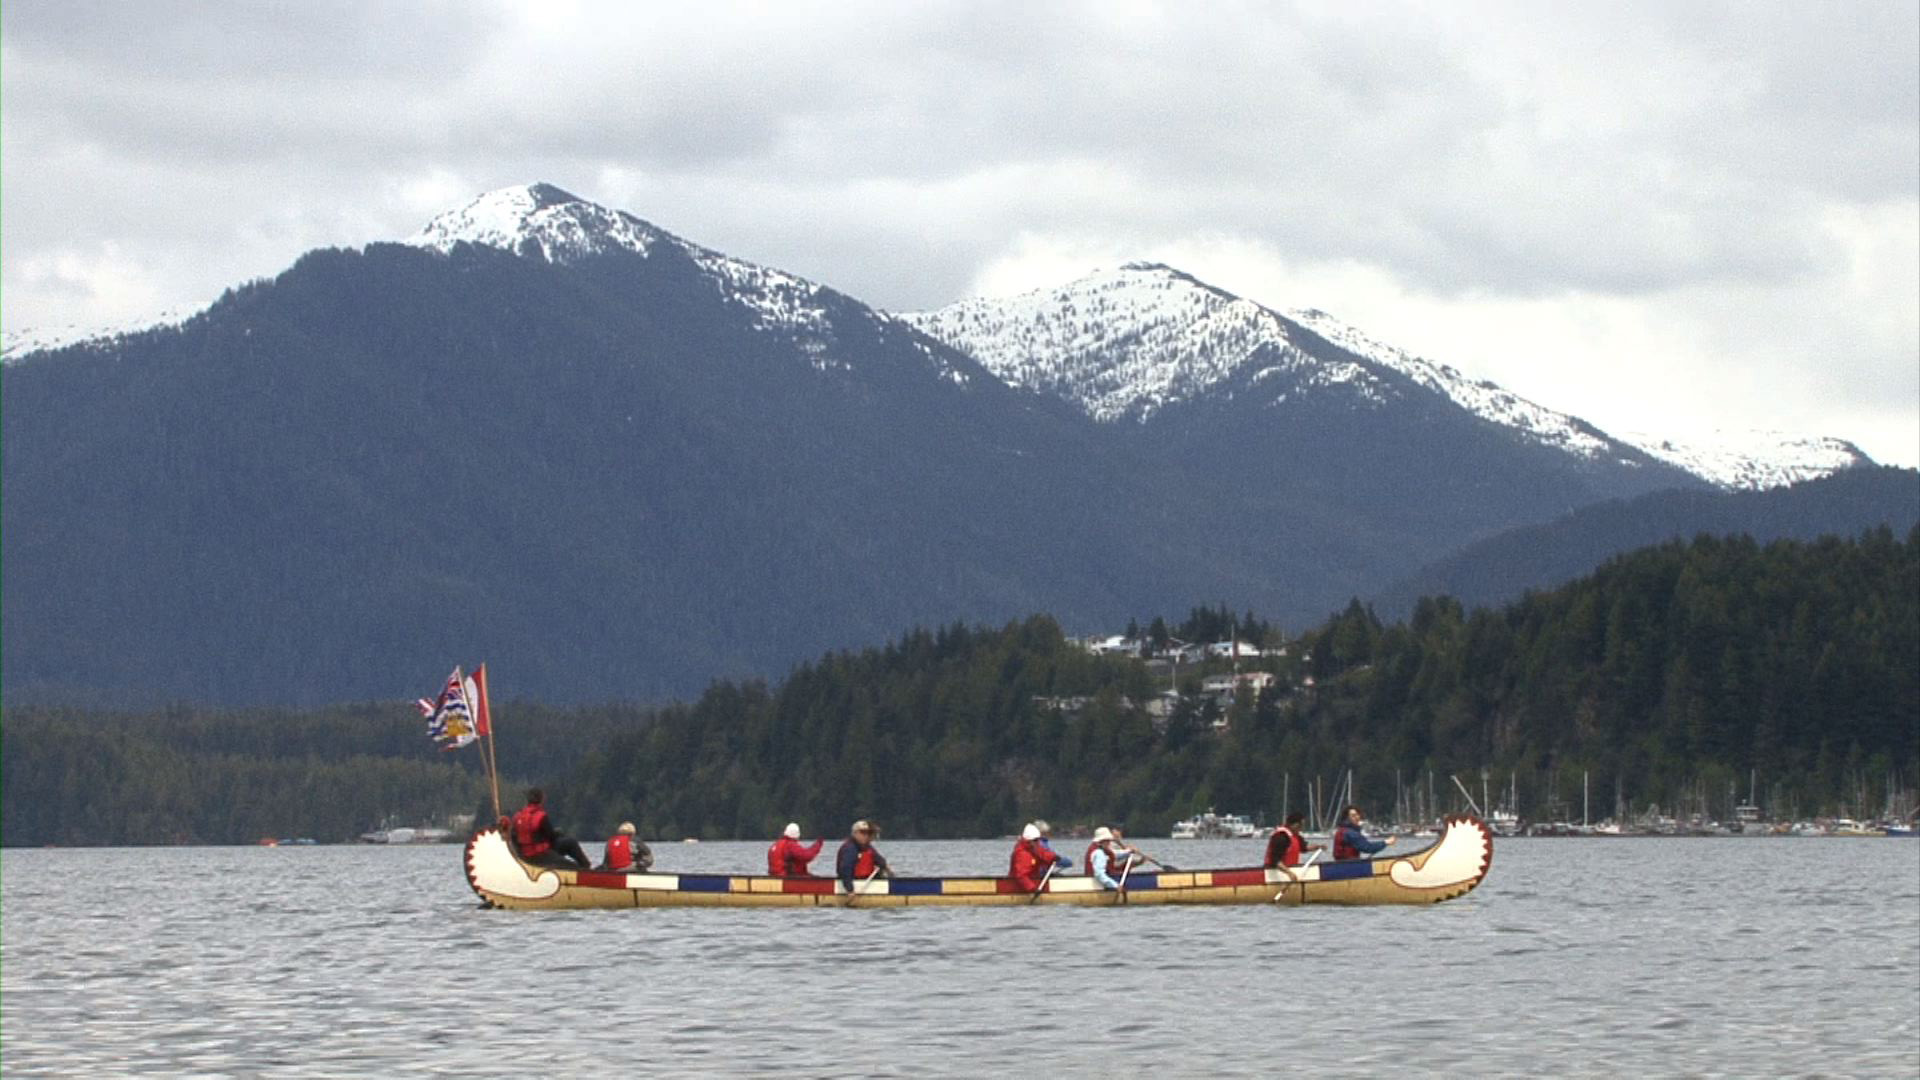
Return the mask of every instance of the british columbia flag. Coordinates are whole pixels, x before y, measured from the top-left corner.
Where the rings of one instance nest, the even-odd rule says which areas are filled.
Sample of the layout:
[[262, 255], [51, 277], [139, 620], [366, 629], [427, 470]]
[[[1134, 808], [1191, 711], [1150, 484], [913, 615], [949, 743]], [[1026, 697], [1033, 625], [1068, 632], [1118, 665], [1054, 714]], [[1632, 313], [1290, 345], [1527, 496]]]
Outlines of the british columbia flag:
[[416, 703], [427, 720], [429, 736], [443, 744], [443, 749], [452, 750], [472, 743], [478, 737], [470, 704], [473, 681], [464, 677], [460, 668], [456, 666], [436, 700], [418, 699]]

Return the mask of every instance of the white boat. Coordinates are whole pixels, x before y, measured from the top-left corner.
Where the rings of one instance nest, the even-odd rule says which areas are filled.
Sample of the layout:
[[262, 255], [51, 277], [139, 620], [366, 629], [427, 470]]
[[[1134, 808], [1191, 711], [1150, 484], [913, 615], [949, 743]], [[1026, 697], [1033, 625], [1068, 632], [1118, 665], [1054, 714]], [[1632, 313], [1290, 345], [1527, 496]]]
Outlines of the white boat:
[[1231, 814], [1220, 815], [1210, 811], [1176, 823], [1169, 834], [1171, 839], [1259, 839], [1267, 833], [1244, 815]]

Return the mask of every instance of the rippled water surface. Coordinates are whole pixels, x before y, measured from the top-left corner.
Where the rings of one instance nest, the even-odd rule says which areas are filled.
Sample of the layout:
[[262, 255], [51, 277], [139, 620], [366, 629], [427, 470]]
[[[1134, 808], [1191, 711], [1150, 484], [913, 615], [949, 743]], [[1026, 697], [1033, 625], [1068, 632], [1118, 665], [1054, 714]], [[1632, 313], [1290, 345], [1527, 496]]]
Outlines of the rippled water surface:
[[[1920, 1075], [1920, 843], [1896, 839], [1500, 841], [1489, 881], [1465, 899], [1429, 908], [983, 908], [708, 910], [519, 913], [479, 910], [459, 868], [459, 848], [9, 850], [0, 855], [0, 1063], [8, 1074], [545, 1075], [1124, 1075], [1152, 1067], [1160, 1075], [1648, 1075]], [[999, 842], [884, 843], [902, 873], [989, 872], [1004, 864]], [[761, 862], [763, 844], [656, 845], [662, 870], [742, 870]], [[1160, 841], [1147, 849], [1185, 867], [1248, 864], [1258, 844]]]

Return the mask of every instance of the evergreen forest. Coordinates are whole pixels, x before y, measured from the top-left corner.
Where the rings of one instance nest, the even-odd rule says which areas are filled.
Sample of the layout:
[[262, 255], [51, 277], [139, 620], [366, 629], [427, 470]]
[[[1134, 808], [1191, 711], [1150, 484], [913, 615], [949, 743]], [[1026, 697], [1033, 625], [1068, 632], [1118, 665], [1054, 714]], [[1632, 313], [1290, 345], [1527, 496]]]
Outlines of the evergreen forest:
[[[1268, 647], [1237, 670], [1271, 674], [1271, 685], [1222, 696], [1201, 689], [1236, 668], [1228, 658], [1174, 667], [1091, 653], [1046, 615], [1002, 625], [915, 629], [887, 645], [824, 655], [775, 682], [719, 681], [689, 704], [575, 707], [495, 704], [505, 799], [514, 803], [524, 782], [544, 782], [561, 827], [592, 839], [631, 819], [645, 837], [766, 837], [796, 819], [811, 833], [834, 835], [857, 816], [878, 819], [891, 837], [1000, 836], [1037, 816], [1065, 825], [1117, 822], [1144, 836], [1209, 806], [1271, 820], [1351, 776], [1357, 797], [1375, 819], [1465, 808], [1449, 777], [1516, 793], [1523, 817], [1579, 817], [1584, 780], [1596, 818], [1651, 809], [1725, 816], [1752, 792], [1772, 817], [1878, 813], [1920, 787], [1920, 527], [1899, 538], [1888, 529], [1807, 542], [1700, 537], [1617, 556], [1584, 579], [1489, 610], [1427, 597], [1404, 622], [1386, 623], [1360, 602], [1297, 637], [1222, 605], [1131, 627], [1149, 640], [1235, 638]], [[5, 844], [248, 843], [268, 835], [344, 840], [365, 829], [491, 812], [477, 750], [435, 751], [409, 703], [300, 711], [172, 709], [144, 714], [10, 707], [0, 728]], [[497, 694], [511, 665], [496, 663]]]

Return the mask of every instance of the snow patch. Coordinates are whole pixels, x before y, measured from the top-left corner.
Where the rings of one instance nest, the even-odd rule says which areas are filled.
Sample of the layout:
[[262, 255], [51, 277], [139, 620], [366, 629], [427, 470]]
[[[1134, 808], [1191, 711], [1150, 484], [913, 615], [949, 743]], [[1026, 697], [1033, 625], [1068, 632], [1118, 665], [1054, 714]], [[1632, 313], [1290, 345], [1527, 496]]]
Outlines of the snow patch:
[[1817, 479], [1848, 468], [1874, 465], [1872, 459], [1850, 442], [1835, 437], [1805, 436], [1772, 430], [1717, 430], [1706, 440], [1695, 442], [1636, 432], [1623, 433], [1621, 437], [1655, 458], [1694, 474], [1725, 490], [1762, 490]]

